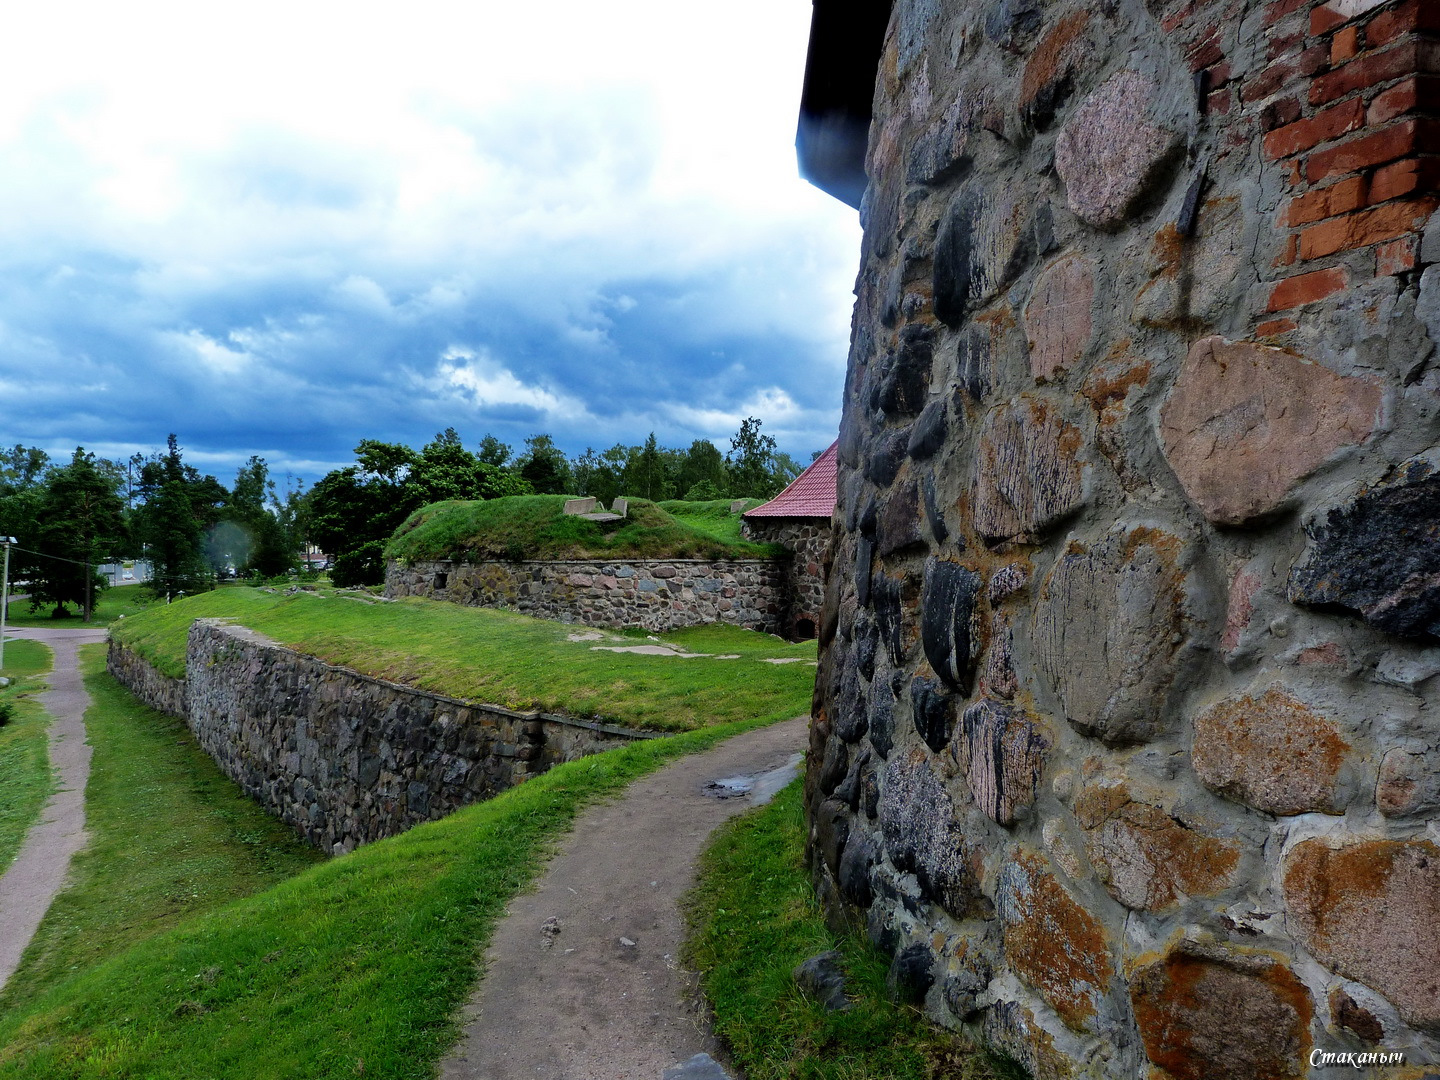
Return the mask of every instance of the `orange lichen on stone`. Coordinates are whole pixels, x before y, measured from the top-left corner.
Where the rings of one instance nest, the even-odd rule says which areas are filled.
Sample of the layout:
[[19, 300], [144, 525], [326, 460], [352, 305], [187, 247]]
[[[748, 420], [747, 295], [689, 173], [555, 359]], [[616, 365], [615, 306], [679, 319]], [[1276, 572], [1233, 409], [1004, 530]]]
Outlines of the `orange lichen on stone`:
[[1332, 723], [1276, 685], [1257, 698], [1248, 695], [1221, 701], [1195, 718], [1192, 763], [1201, 782], [1218, 793], [1272, 814], [1285, 815], [1309, 812], [1342, 813], [1344, 808], [1339, 787], [1339, 775], [1350, 747]]
[[1099, 871], [1106, 888], [1118, 902], [1134, 910], [1160, 910], [1171, 906], [1186, 896], [1213, 894], [1234, 884], [1241, 851], [1237, 843], [1196, 832], [1158, 806], [1133, 800], [1124, 784], [1086, 788], [1076, 800], [1075, 811], [1078, 822], [1087, 830], [1086, 855]]
[[1313, 1004], [1302, 982], [1283, 964], [1267, 956], [1194, 949], [1184, 946], [1137, 972], [1131, 982], [1131, 1000], [1147, 1057], [1175, 1080], [1298, 1080], [1306, 1075]]
[[1107, 991], [1114, 973], [1110, 945], [1102, 925], [1068, 894], [1058, 880], [1044, 869], [1044, 863], [1034, 853], [1022, 852], [1001, 871], [999, 908], [1004, 922], [1003, 940], [1007, 959], [1012, 968], [1043, 997], [1067, 1025], [1076, 1030], [1087, 1030], [1088, 1022], [1097, 1015], [1099, 1002]]
[[1333, 847], [1330, 840], [1317, 838], [1299, 843], [1285, 858], [1283, 888], [1289, 920], [1303, 944], [1326, 966], [1387, 996], [1407, 1023], [1431, 1032], [1440, 1031], [1440, 858], [1440, 848], [1430, 841], [1359, 840]]
[[1082, 36], [1089, 23], [1089, 11], [1081, 10], [1064, 18], [1050, 30], [1031, 55], [1023, 72], [1018, 102], [1022, 110], [1031, 107], [1044, 91], [1067, 77], [1076, 60], [1083, 42]]

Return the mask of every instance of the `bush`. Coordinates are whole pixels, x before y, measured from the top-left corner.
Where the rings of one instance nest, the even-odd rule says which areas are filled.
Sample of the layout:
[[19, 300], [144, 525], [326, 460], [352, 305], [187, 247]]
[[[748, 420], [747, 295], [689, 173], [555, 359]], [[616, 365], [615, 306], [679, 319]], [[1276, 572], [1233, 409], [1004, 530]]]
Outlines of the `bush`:
[[13, 712], [13, 704], [7, 701], [5, 702], [0, 702], [0, 727], [6, 726], [12, 718]]

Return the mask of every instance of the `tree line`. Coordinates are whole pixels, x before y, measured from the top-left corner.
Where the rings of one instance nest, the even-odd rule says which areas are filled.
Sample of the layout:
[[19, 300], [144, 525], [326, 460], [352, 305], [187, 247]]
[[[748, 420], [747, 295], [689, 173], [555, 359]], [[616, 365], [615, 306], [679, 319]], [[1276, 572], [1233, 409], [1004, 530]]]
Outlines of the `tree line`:
[[337, 585], [374, 584], [383, 579], [383, 543], [414, 510], [436, 501], [538, 493], [594, 496], [607, 503], [621, 495], [653, 499], [770, 498], [802, 469], [761, 432], [761, 420], [747, 417], [724, 455], [708, 440], [696, 440], [686, 449], [660, 448], [653, 433], [643, 444], [566, 456], [547, 434], [531, 436], [519, 452], [489, 434], [471, 452], [451, 427], [417, 450], [399, 443], [365, 439], [355, 448], [355, 463], [330, 472], [309, 489], [291, 479], [280, 492], [263, 457], [251, 456], [229, 487], [186, 462], [175, 435], [168, 436], [166, 450], [115, 462], [77, 447], [69, 463], [54, 462], [42, 449], [20, 445], [0, 452], [0, 534], [17, 538], [11, 564], [11, 580], [24, 581], [33, 612], [48, 607], [58, 618], [76, 607], [87, 619], [95, 596], [109, 583], [94, 567], [123, 559], [147, 559], [153, 567], [149, 587], [155, 595], [189, 594], [211, 588], [219, 577], [284, 575], [302, 565], [305, 552], [315, 547], [332, 557], [331, 576]]

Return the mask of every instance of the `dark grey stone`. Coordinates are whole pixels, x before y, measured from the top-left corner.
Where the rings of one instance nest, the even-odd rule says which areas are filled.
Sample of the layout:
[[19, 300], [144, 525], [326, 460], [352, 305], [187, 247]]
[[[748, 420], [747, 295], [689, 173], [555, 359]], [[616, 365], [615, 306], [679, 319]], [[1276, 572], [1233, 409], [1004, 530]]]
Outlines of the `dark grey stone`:
[[[923, 502], [926, 518], [935, 541], [943, 544], [950, 535], [943, 511], [939, 505], [936, 484], [933, 475], [926, 475], [922, 485]], [[962, 538], [957, 538], [957, 550], [962, 551], [966, 549]]]
[[880, 637], [894, 666], [901, 666], [906, 658], [903, 643], [903, 619], [901, 593], [902, 587], [899, 581], [877, 572], [871, 576], [871, 606], [875, 614]]
[[910, 690], [913, 722], [922, 739], [934, 751], [939, 752], [948, 744], [954, 727], [955, 717], [954, 699], [938, 681], [918, 677], [912, 680]]
[[897, 1001], [918, 1005], [934, 982], [934, 957], [928, 946], [922, 942], [916, 942], [902, 950], [893, 958], [887, 977], [887, 988]]
[[814, 834], [818, 851], [833, 875], [838, 871], [840, 856], [848, 838], [849, 826], [849, 814], [845, 805], [837, 800], [827, 799], [816, 810], [813, 819]]
[[983, 582], [978, 574], [956, 563], [931, 557], [925, 565], [921, 607], [921, 639], [925, 654], [936, 674], [950, 687], [968, 693], [974, 670], [976, 635], [974, 631], [975, 603]]
[[845, 804], [853, 814], [857, 809], [861, 787], [861, 775], [870, 758], [870, 752], [866, 750], [854, 755], [848, 771], [843, 779], [833, 792], [834, 797]]
[[837, 950], [830, 950], [808, 958], [793, 970], [793, 979], [803, 992], [817, 1000], [829, 1011], [842, 1011], [852, 1007], [845, 994], [845, 978], [842, 968], [842, 954]]
[[856, 543], [855, 582], [857, 603], [867, 607], [871, 601], [871, 580], [873, 565], [874, 543], [870, 538], [862, 534]]
[[981, 999], [988, 987], [991, 976], [990, 965], [972, 949], [967, 951], [961, 969], [946, 976], [941, 992], [947, 1006], [956, 1017], [963, 1021], [974, 1015], [982, 1006]]
[[868, 729], [869, 741], [882, 758], [888, 757], [893, 745], [893, 712], [896, 699], [893, 688], [888, 678], [874, 680], [871, 684], [869, 701], [870, 708]]
[[1353, 612], [1378, 629], [1399, 636], [1431, 639], [1440, 637], [1440, 474], [1429, 462], [1417, 459], [1402, 464], [1393, 476], [1306, 526], [1310, 546], [1290, 574], [1287, 593], [1291, 602], [1321, 609], [1338, 609]]
[[830, 795], [845, 777], [848, 766], [848, 753], [845, 743], [837, 738], [832, 738], [827, 741], [819, 775], [817, 779], [819, 787], [823, 794]]
[[972, 402], [981, 403], [990, 392], [992, 379], [992, 341], [990, 332], [986, 328], [973, 326], [965, 329], [958, 339], [956, 362], [956, 380], [959, 388]]
[[933, 332], [925, 326], [908, 326], [901, 332], [898, 349], [888, 360], [887, 370], [880, 384], [876, 404], [886, 415], [894, 417], [915, 415], [924, 407], [929, 389], [933, 356]]
[[875, 440], [869, 447], [865, 467], [865, 477], [881, 488], [887, 487], [894, 481], [906, 456], [906, 446], [908, 442], [908, 431], [898, 431], [884, 434]]
[[912, 481], [894, 487], [881, 512], [877, 534], [877, 550], [882, 557], [921, 542], [920, 515], [916, 486]]
[[998, 0], [987, 9], [983, 25], [985, 35], [996, 47], [1015, 53], [1023, 53], [1029, 41], [1039, 29], [1042, 23], [1043, 9], [1040, 0]]
[[854, 649], [857, 671], [868, 681], [874, 677], [876, 652], [878, 645], [874, 620], [867, 610], [862, 609], [857, 613], [852, 630], [855, 643]]
[[914, 460], [924, 460], [933, 456], [944, 444], [947, 432], [945, 401], [940, 400], [931, 402], [925, 406], [919, 417], [911, 427], [907, 450], [908, 455]]
[[874, 771], [866, 771], [862, 776], [861, 781], [860, 804], [867, 818], [873, 821], [878, 816], [879, 796], [879, 781]]
[[1027, 215], [1024, 205], [1007, 190], [992, 192], [973, 181], [960, 188], [943, 217], [936, 240], [933, 263], [933, 303], [936, 316], [953, 328], [959, 328], [973, 309], [985, 303], [1022, 270], [1033, 252], [1033, 239], [1025, 222]]
[[874, 845], [867, 834], [860, 830], [854, 830], [842, 856], [837, 878], [842, 896], [856, 907], [868, 908], [873, 898], [870, 875], [877, 858]]
[[856, 659], [853, 655], [846, 659], [837, 694], [833, 700], [831, 715], [834, 733], [846, 743], [854, 743], [865, 735], [867, 728], [867, 708], [868, 696], [861, 681]]

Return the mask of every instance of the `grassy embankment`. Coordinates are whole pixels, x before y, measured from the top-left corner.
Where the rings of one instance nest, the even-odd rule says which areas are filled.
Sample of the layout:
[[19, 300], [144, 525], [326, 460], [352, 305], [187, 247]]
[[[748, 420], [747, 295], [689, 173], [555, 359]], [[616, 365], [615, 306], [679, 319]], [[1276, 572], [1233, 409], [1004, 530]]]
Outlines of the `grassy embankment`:
[[[827, 928], [802, 862], [805, 830], [800, 781], [795, 781], [770, 804], [732, 820], [719, 831], [702, 858], [699, 883], [687, 898], [687, 965], [703, 972], [703, 985], [714, 1012], [715, 1027], [750, 1080], [792, 1078], [851, 1080], [948, 1077], [954, 1080], [1024, 1080], [1024, 1070], [927, 1023], [915, 1009], [893, 1003], [886, 998], [887, 962], [858, 935], [838, 937]], [[797, 988], [791, 973], [802, 960], [833, 948], [842, 952], [851, 1009], [831, 1013]]]
[[398, 529], [386, 548], [386, 557], [407, 562], [447, 559], [462, 561], [587, 558], [784, 558], [785, 550], [775, 545], [750, 543], [739, 536], [739, 517], [727, 522], [729, 502], [700, 503], [670, 502], [661, 506], [644, 499], [629, 500], [628, 517], [614, 522], [597, 522], [562, 512], [567, 496], [538, 495], [509, 497], [477, 502], [449, 500], [419, 509]]
[[[303, 593], [284, 595], [245, 588], [226, 588], [160, 607], [112, 626], [112, 634], [170, 676], [183, 676], [186, 635], [191, 622], [199, 617], [227, 617], [298, 650], [364, 673], [462, 699], [521, 709], [539, 709], [659, 731], [682, 731], [774, 713], [783, 706], [791, 716], [807, 712], [814, 673], [815, 642], [791, 644], [766, 634], [716, 624], [668, 632], [660, 638], [689, 652], [713, 654], [691, 659], [612, 652], [595, 646], [624, 646], [651, 643], [643, 630], [606, 633], [607, 640], [570, 641], [582, 627], [535, 619], [509, 612], [418, 599], [372, 605], [349, 597]], [[784, 664], [765, 663], [766, 658], [795, 660]]]
[[[103, 900], [129, 845], [136, 860], [164, 863], [187, 852], [203, 852], [216, 841], [186, 833], [197, 815], [240, 838], [253, 827], [215, 814], [210, 794], [191, 807], [154, 805], [131, 814], [125, 780], [87, 800], [92, 822], [126, 818], [143, 831], [123, 841], [118, 831], [103, 841], [108, 869], [81, 867], [93, 947], [53, 911], [41, 933], [56, 943], [56, 960], [29, 959], [19, 984], [0, 998], [0, 1077], [92, 1078], [325, 1080], [342, 1077], [427, 1078], [457, 1035], [453, 1016], [475, 979], [475, 963], [507, 901], [537, 875], [546, 854], [582, 807], [679, 755], [708, 747], [728, 735], [804, 711], [809, 697], [793, 688], [752, 719], [642, 743], [563, 765], [490, 801], [309, 869], [256, 895], [227, 902], [196, 891], [198, 868], [144, 886], [148, 900], [107, 920]], [[183, 733], [134, 703], [91, 667], [96, 760], [121, 773], [140, 768], [168, 742], [186, 743]], [[673, 675], [701, 662], [647, 657]], [[139, 785], [184, 791], [198, 781], [178, 779]], [[163, 852], [145, 827], [176, 831]], [[184, 766], [199, 777], [207, 764], [197, 758]], [[63, 897], [56, 910], [75, 912], [80, 905]], [[154, 741], [130, 729], [155, 728]]]
[[18, 852], [25, 835], [54, 789], [47, 748], [49, 718], [32, 696], [44, 687], [42, 677], [52, 667], [52, 653], [44, 644], [28, 640], [7, 640], [5, 644], [5, 665], [1, 674], [14, 680], [9, 687], [0, 690], [0, 705], [10, 706], [9, 720], [0, 729], [0, 873], [4, 872]]

